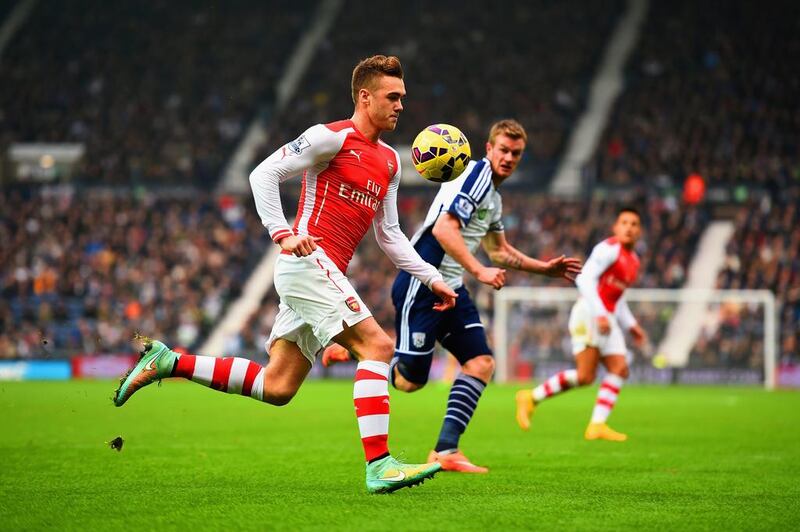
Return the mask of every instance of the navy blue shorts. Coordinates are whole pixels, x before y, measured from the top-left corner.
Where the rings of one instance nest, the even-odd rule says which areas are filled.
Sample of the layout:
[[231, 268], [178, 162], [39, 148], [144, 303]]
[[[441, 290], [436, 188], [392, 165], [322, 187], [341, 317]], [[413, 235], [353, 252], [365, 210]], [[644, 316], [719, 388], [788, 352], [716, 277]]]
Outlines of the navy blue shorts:
[[454, 308], [444, 312], [434, 311], [433, 306], [439, 299], [417, 279], [402, 271], [396, 278], [392, 288], [392, 297], [396, 312], [395, 318], [396, 338], [395, 356], [398, 358], [397, 367], [401, 375], [409, 381], [418, 384], [423, 384], [427, 382], [436, 341], [453, 354], [462, 365], [476, 356], [492, 354], [487, 342], [485, 331], [478, 312], [466, 288], [462, 286], [455, 290], [458, 295]]

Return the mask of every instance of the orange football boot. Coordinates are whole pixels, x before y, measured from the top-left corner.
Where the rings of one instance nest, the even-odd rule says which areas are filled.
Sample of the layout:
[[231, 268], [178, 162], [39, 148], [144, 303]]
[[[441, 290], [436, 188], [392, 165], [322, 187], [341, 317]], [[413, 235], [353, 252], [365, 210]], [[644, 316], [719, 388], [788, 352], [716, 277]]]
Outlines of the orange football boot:
[[618, 442], [622, 442], [627, 440], [627, 435], [616, 431], [612, 429], [605, 423], [590, 423], [587, 428], [584, 435], [586, 440], [597, 440], [599, 439]]
[[482, 474], [490, 472], [488, 468], [475, 465], [460, 451], [442, 454], [435, 451], [431, 451], [428, 457], [428, 462], [432, 462], [436, 461], [441, 464], [443, 471], [450, 471], [466, 473], [478, 473]]
[[530, 421], [536, 407], [536, 405], [533, 400], [531, 390], [521, 390], [516, 393], [515, 399], [516, 403], [516, 420], [521, 429], [527, 431], [530, 429]]

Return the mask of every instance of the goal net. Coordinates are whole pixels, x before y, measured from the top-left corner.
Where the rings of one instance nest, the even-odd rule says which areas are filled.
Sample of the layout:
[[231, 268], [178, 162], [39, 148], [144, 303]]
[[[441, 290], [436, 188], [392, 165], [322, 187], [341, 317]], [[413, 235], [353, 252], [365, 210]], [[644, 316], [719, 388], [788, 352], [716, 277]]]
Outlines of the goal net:
[[[672, 289], [627, 289], [625, 296], [634, 315], [649, 335], [649, 344], [639, 349], [626, 336], [632, 381], [658, 383], [732, 384], [762, 384], [772, 390], [776, 378], [777, 336], [776, 304], [774, 294], [767, 290], [694, 290]], [[496, 379], [501, 382], [512, 380], [542, 379], [574, 365], [568, 328], [569, 311], [579, 294], [575, 288], [506, 287], [495, 293], [493, 335], [497, 366]]]

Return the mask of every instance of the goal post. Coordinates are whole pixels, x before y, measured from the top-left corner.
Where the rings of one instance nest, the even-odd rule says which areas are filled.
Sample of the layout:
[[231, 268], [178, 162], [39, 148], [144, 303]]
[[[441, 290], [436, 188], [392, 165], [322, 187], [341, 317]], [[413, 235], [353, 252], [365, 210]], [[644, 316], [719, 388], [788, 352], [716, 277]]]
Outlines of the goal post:
[[[650, 346], [642, 350], [632, 348], [632, 342], [627, 338], [633, 380], [641, 382], [677, 382], [717, 384], [738, 383], [762, 383], [768, 389], [774, 389], [776, 381], [776, 366], [779, 340], [776, 297], [768, 290], [679, 289], [629, 289], [624, 293], [632, 311], [648, 334]], [[494, 316], [493, 331], [497, 381], [502, 382], [535, 377], [540, 380], [547, 373], [573, 364], [567, 325], [570, 310], [578, 295], [576, 288], [506, 287], [494, 294]]]

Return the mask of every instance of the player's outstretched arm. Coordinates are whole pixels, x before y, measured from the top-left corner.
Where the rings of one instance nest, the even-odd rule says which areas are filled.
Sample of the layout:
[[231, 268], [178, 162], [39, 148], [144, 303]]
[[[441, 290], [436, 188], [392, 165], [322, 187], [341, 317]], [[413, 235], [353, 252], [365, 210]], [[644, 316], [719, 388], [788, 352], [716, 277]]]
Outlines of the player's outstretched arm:
[[479, 281], [498, 290], [504, 286], [506, 280], [504, 269], [484, 266], [469, 250], [460, 232], [461, 223], [457, 217], [449, 212], [443, 212], [438, 218], [433, 227], [432, 233], [447, 254], [459, 263], [462, 267]]
[[482, 240], [482, 244], [493, 263], [504, 267], [552, 277], [562, 277], [570, 281], [574, 281], [576, 277], [581, 271], [581, 261], [576, 258], [568, 258], [563, 255], [557, 258], [546, 261], [539, 260], [528, 256], [511, 245], [506, 239], [503, 231], [489, 231]]

